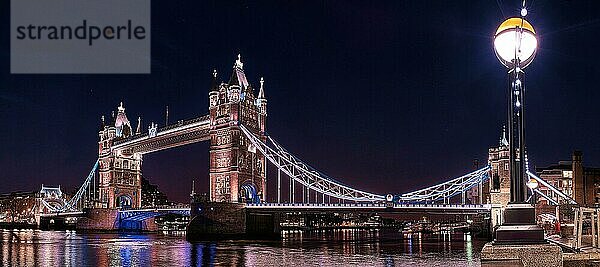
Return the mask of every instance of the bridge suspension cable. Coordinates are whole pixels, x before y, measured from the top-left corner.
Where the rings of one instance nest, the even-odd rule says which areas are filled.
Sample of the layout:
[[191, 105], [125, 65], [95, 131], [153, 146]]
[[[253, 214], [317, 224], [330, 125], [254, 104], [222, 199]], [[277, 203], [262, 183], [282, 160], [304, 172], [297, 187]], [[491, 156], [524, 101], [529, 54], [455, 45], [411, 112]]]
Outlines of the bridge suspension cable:
[[[321, 202], [325, 203], [325, 195], [343, 200], [362, 202], [367, 202], [386, 201], [386, 196], [363, 191], [349, 187], [317, 170], [290, 153], [282, 146], [270, 136], [267, 136], [266, 142], [258, 138], [244, 126], [240, 124], [240, 129], [258, 151], [276, 167], [278, 172], [282, 172], [290, 177], [290, 202], [295, 202], [295, 183], [299, 183], [306, 188], [315, 192], [315, 202], [319, 201], [317, 193], [322, 194], [321, 198]], [[451, 197], [462, 194], [463, 204], [465, 192], [487, 180], [489, 176], [490, 165], [465, 175], [434, 186], [408, 193], [393, 196], [393, 202], [413, 203], [431, 202], [443, 200], [446, 204]], [[302, 191], [303, 202], [310, 202], [310, 193]], [[281, 187], [280, 176], [278, 173], [278, 191]], [[279, 191], [278, 193], [278, 201], [281, 197]]]
[[[79, 189], [72, 198], [71, 198], [62, 205], [56, 206], [51, 205], [44, 199], [41, 200], [42, 204], [51, 212], [62, 212], [73, 211], [77, 210], [80, 205], [82, 201], [82, 197], [91, 191], [91, 186], [94, 182], [95, 173], [99, 164], [99, 160], [96, 160], [95, 164]], [[94, 192], [91, 193], [94, 194]]]
[[[280, 170], [286, 174], [296, 182], [300, 183], [308, 189], [314, 190], [319, 193], [334, 197], [339, 199], [362, 202], [384, 201], [386, 196], [370, 193], [352, 188], [341, 183], [318, 171], [288, 152], [271, 137], [267, 137], [266, 143], [259, 139], [244, 126], [240, 125], [241, 130], [255, 147], [262, 154], [273, 164]], [[271, 145], [268, 145], [269, 141]]]
[[430, 187], [407, 193], [397, 196], [399, 202], [430, 202], [442, 200], [446, 202], [452, 197], [457, 195], [462, 194], [481, 183], [485, 182], [489, 177], [490, 166], [485, 167], [477, 170], [465, 175]]

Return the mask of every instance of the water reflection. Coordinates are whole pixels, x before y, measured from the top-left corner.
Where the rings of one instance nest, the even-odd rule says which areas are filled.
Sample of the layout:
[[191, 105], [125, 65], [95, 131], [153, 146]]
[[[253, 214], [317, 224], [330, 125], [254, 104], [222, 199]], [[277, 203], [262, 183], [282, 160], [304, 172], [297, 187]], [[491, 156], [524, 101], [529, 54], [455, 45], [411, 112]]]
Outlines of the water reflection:
[[297, 231], [284, 232], [282, 241], [227, 241], [190, 243], [179, 237], [169, 237], [151, 234], [83, 234], [70, 231], [1, 230], [0, 258], [2, 266], [160, 266], [211, 266], [215, 265], [234, 266], [291, 266], [314, 265], [423, 266], [439, 265], [452, 266], [478, 265], [478, 254], [485, 241], [480, 241], [467, 234], [452, 234], [448, 232], [435, 235], [405, 234], [391, 231], [343, 229], [305, 232]]

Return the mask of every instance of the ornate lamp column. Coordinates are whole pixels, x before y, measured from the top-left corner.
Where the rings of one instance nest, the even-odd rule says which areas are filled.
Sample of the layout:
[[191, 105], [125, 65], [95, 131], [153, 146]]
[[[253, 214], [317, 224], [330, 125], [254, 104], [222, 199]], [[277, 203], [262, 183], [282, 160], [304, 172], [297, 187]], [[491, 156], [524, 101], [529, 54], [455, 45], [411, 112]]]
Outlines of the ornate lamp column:
[[525, 169], [525, 110], [524, 69], [533, 61], [537, 48], [537, 39], [532, 25], [523, 18], [527, 12], [524, 8], [520, 16], [507, 19], [498, 28], [494, 37], [494, 49], [499, 60], [508, 70], [508, 79], [509, 83], [507, 95], [508, 109], [508, 127], [510, 159], [509, 166], [510, 170], [511, 192], [510, 201], [504, 212], [504, 222], [496, 231], [495, 243], [521, 244], [528, 243], [539, 243], [544, 242], [544, 236], [543, 229], [536, 225], [535, 210], [533, 206], [526, 202]]

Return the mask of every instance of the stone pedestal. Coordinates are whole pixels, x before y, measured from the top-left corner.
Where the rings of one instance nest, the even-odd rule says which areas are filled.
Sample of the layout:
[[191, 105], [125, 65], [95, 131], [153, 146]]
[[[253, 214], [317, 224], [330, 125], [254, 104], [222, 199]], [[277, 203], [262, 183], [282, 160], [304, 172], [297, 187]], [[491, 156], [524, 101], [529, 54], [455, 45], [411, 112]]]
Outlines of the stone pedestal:
[[494, 244], [491, 242], [485, 245], [481, 253], [481, 266], [489, 267], [494, 266], [505, 266], [544, 267], [563, 267], [563, 257], [561, 248], [559, 246], [552, 244], [506, 245]]
[[544, 230], [536, 224], [534, 207], [529, 204], [509, 204], [504, 211], [504, 223], [495, 231], [495, 241], [486, 244], [482, 250], [481, 257], [482, 266], [541, 266], [546, 267], [563, 266], [563, 257], [561, 248], [556, 245], [547, 243], [544, 238]]
[[494, 244], [542, 244], [547, 242], [544, 239], [544, 230], [536, 224], [535, 213], [535, 208], [529, 204], [509, 204], [504, 212], [505, 222], [496, 230]]

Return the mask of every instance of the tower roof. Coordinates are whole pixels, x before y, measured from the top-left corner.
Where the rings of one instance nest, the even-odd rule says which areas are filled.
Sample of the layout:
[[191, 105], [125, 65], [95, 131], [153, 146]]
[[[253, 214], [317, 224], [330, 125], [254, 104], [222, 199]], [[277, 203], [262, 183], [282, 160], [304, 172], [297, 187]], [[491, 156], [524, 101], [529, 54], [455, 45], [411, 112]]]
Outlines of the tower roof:
[[115, 121], [115, 127], [121, 127], [124, 125], [126, 125], [130, 126], [130, 123], [125, 113], [125, 107], [124, 109], [123, 104], [121, 101], [119, 108], [118, 106], [118, 110]]
[[45, 198], [59, 198], [62, 196], [62, 192], [60, 188], [60, 186], [56, 187], [47, 187], [42, 184], [42, 186], [40, 192], [40, 193], [44, 195]]
[[237, 85], [241, 87], [242, 88], [247, 88], [249, 84], [246, 78], [243, 68], [243, 64], [241, 60], [241, 56], [242, 55], [238, 54], [238, 58], [235, 63], [233, 67], [233, 72], [229, 82], [229, 85]]

